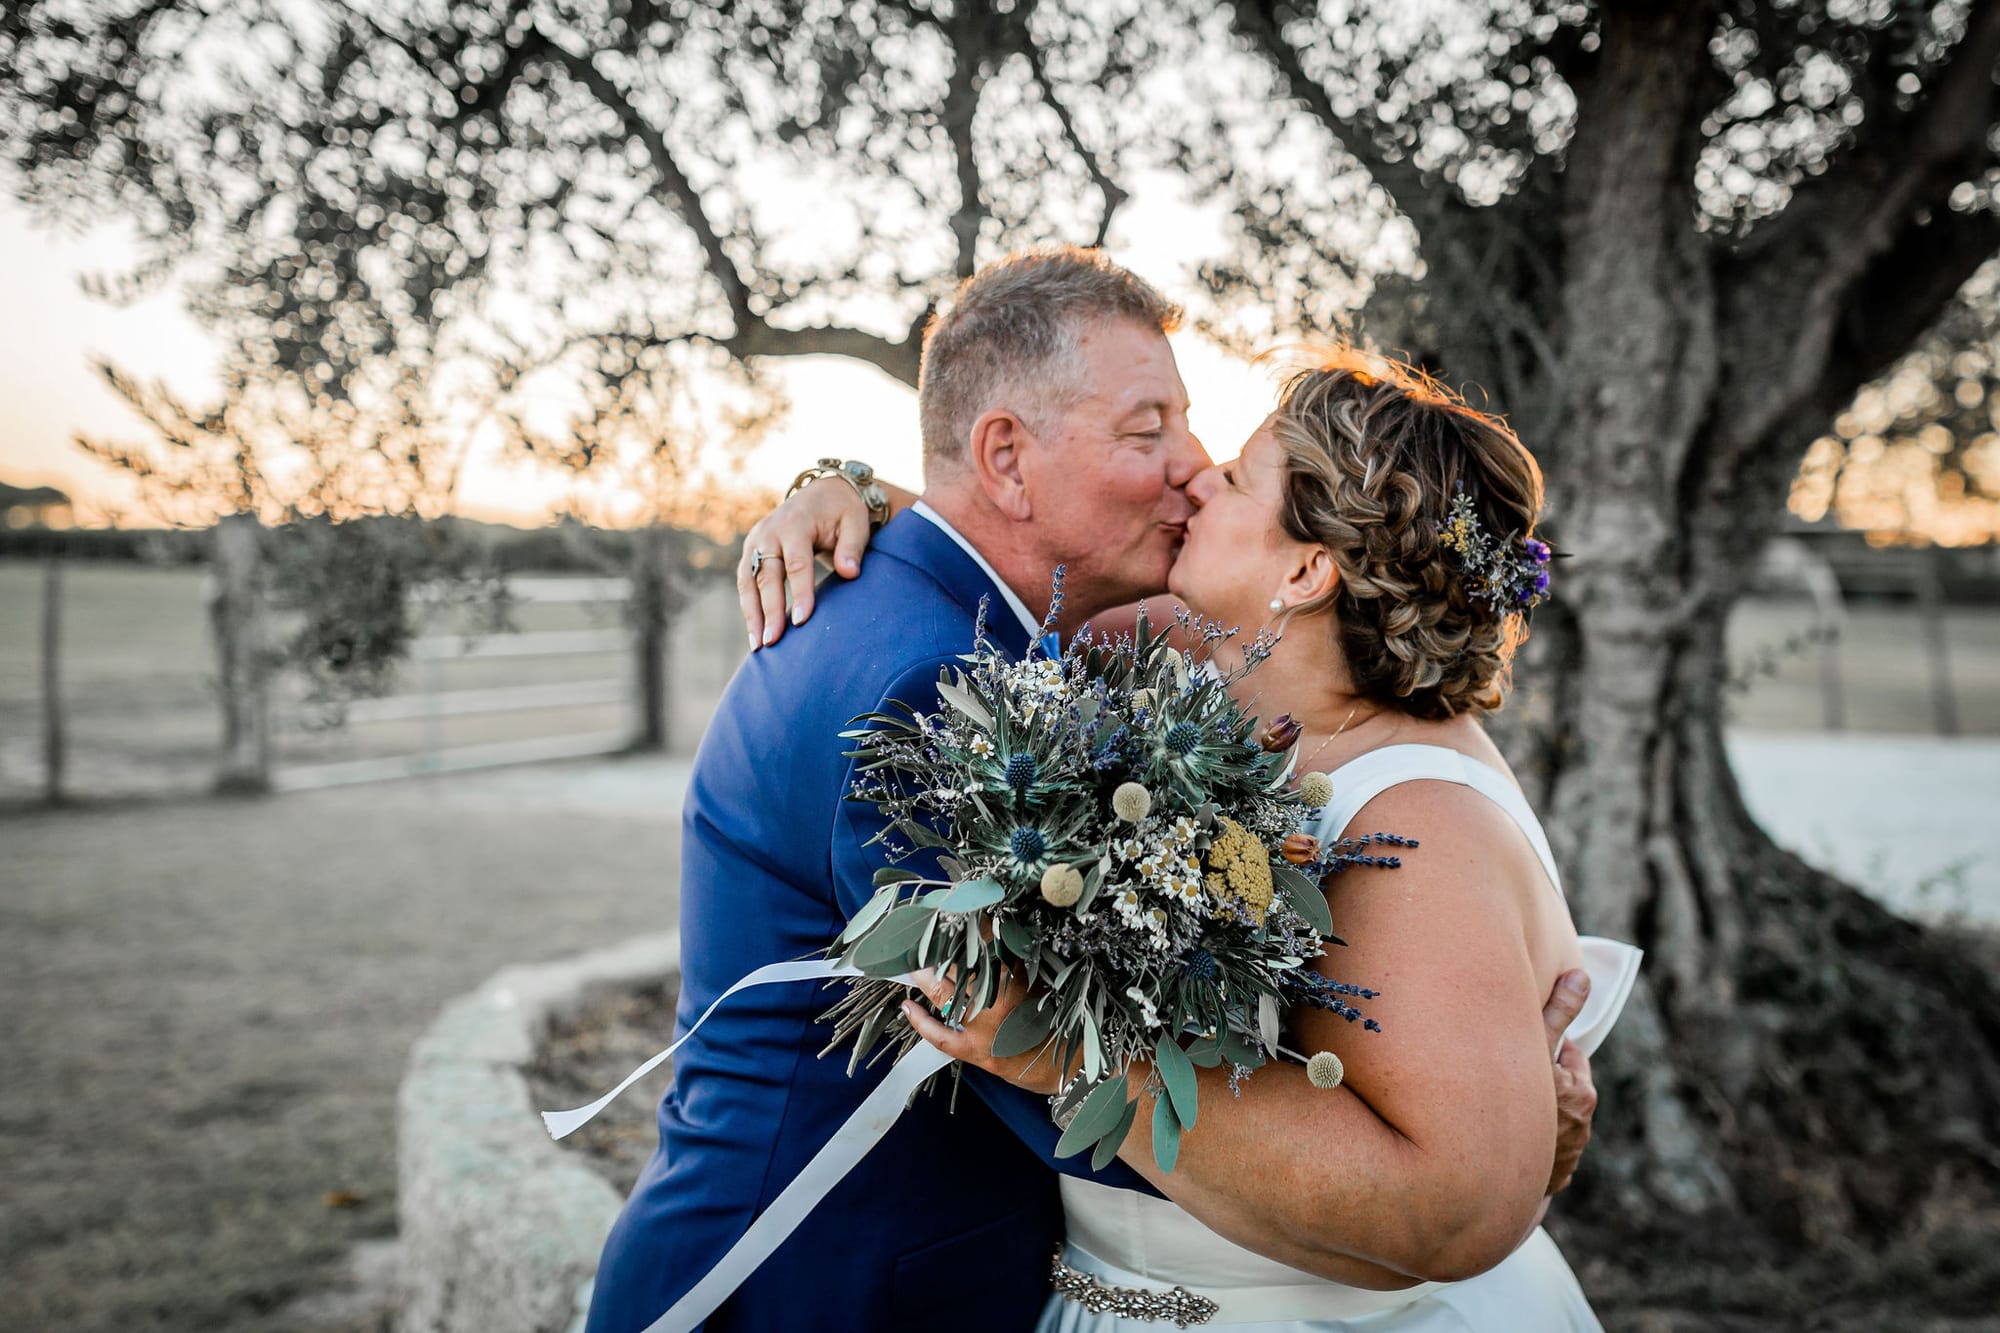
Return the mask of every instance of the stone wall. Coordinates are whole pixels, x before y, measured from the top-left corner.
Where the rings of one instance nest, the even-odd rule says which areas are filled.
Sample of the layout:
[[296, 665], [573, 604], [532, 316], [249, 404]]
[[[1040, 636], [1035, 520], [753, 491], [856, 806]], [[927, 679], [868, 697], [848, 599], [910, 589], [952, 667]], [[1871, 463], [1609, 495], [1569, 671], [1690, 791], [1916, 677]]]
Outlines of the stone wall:
[[531, 1102], [524, 1071], [550, 1018], [579, 1008], [595, 989], [655, 980], [678, 970], [678, 937], [661, 934], [555, 963], [504, 968], [475, 991], [450, 1003], [415, 1045], [398, 1098], [399, 1223], [403, 1249], [400, 1333], [563, 1333], [581, 1328], [589, 1287], [605, 1237], [623, 1201], [602, 1177], [547, 1136], [537, 1113]]

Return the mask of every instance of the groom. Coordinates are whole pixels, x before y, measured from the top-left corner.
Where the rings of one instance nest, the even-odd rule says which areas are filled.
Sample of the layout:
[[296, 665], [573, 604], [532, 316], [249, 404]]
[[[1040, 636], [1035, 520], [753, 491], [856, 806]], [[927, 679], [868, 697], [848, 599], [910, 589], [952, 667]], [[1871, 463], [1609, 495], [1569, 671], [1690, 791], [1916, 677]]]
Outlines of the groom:
[[[1209, 461], [1188, 428], [1185, 393], [1166, 339], [1181, 313], [1144, 282], [1091, 251], [1063, 250], [1009, 258], [971, 277], [926, 336], [919, 393], [928, 492], [875, 538], [864, 577], [827, 586], [812, 619], [737, 671], [701, 744], [685, 806], [681, 880], [681, 1030], [753, 968], [820, 951], [870, 895], [886, 849], [867, 845], [883, 826], [874, 805], [842, 800], [854, 778], [839, 731], [890, 700], [934, 710], [939, 670], [970, 650], [983, 603], [989, 639], [1019, 655], [1037, 632], [1054, 566], [1066, 564], [1064, 634], [1093, 615], [1161, 590], [1191, 508], [1183, 487]], [[1089, 1174], [1085, 1158], [1054, 1159], [1056, 1134], [1045, 1100], [969, 1070], [966, 1095], [921, 1094], [874, 1149], [707, 1321], [709, 1331], [953, 1329], [953, 1333], [1024, 1333], [1035, 1325], [1062, 1230], [1055, 1172]], [[836, 996], [813, 982], [760, 987], [731, 997], [680, 1054], [659, 1112], [659, 1146], [606, 1243], [589, 1314], [588, 1333], [640, 1333], [703, 1277], [881, 1079], [888, 1060], [849, 1076], [844, 1057], [817, 1058], [831, 1031], [814, 1020]], [[1586, 1075], [1566, 1100], [1558, 1160], [1574, 1164], [1593, 1101]], [[1152, 1191], [1117, 1161], [1093, 1178], [1108, 1185]], [[1582, 1004], [1560, 991], [1548, 1019], [1559, 1032]]]

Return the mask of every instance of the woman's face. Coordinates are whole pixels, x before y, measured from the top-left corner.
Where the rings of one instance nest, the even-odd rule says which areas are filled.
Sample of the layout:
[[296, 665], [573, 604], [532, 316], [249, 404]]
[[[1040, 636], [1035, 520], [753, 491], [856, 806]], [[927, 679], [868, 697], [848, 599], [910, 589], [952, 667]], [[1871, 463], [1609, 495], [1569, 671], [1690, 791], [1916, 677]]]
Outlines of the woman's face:
[[1186, 491], [1196, 510], [1188, 522], [1186, 539], [1168, 576], [1169, 592], [1203, 616], [1249, 634], [1275, 618], [1268, 603], [1285, 592], [1287, 581], [1315, 548], [1288, 537], [1280, 522], [1284, 472], [1283, 451], [1267, 418], [1234, 461], [1206, 468], [1191, 480]]

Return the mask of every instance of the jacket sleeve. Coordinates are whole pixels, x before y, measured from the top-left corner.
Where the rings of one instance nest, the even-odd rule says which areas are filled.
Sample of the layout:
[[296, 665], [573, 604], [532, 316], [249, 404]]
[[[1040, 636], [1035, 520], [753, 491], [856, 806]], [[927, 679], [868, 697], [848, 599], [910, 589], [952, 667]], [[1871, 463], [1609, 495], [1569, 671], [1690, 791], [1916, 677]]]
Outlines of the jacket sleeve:
[[[1053, 1152], [1060, 1133], [1051, 1120], [1046, 1099], [978, 1070], [967, 1070], [966, 1081], [992, 1109], [1001, 1121], [1053, 1170], [1108, 1185], [1157, 1195], [1158, 1191], [1125, 1164], [1115, 1161], [1103, 1172], [1090, 1171], [1088, 1153], [1058, 1159]], [[833, 887], [842, 915], [852, 917], [874, 893], [873, 874], [891, 862], [886, 848], [874, 840], [888, 824], [877, 806], [867, 801], [842, 800], [831, 845]], [[928, 659], [902, 671], [885, 689], [876, 711], [893, 712], [892, 700], [924, 712], [935, 712], [942, 705], [937, 690], [941, 671], [960, 660], [954, 655]], [[849, 760], [843, 791], [852, 792], [857, 776], [857, 761]], [[899, 863], [908, 865], [919, 857], [934, 860], [936, 852], [922, 852]]]

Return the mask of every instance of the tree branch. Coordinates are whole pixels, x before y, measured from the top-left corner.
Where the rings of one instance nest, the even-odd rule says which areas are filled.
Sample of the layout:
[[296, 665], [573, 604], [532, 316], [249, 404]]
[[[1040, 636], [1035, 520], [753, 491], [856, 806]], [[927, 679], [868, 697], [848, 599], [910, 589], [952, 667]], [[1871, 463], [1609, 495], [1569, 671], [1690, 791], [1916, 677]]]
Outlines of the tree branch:
[[2000, 215], [1987, 211], [1961, 213], [1944, 210], [1923, 221], [1912, 219], [1886, 251], [1882, 252], [1850, 290], [1838, 317], [1818, 396], [1829, 414], [1844, 405], [1862, 386], [1877, 378], [1914, 346], [1976, 270], [2000, 253]]
[[721, 288], [739, 333], [760, 322], [750, 307], [750, 291], [707, 216], [697, 190], [679, 164], [661, 132], [642, 115], [624, 91], [595, 65], [590, 57], [573, 53], [557, 43], [551, 48], [572, 77], [618, 117], [627, 135], [641, 144], [659, 175], [673, 210], [693, 232], [706, 260], [708, 271]]
[[1952, 60], [1936, 73], [1935, 92], [1906, 117], [1891, 122], [1825, 177], [1800, 187], [1791, 206], [1724, 261], [1737, 324], [1758, 334], [1738, 347], [1740, 360], [1720, 426], [1726, 448], [1740, 457], [1778, 445], [1785, 416], [1808, 410], [1832, 411], [1909, 346], [1980, 263], [1994, 254], [2000, 224], [1989, 214], [1955, 214], [1946, 204], [1953, 187], [1977, 174], [1986, 135], [2000, 109], [1991, 73], [2000, 54], [2000, 0], [1980, 0]]
[[1414, 209], [1417, 200], [1429, 192], [1422, 174], [1407, 157], [1391, 158], [1365, 126], [1338, 112], [1323, 85], [1306, 70], [1300, 50], [1284, 35], [1284, 24], [1293, 16], [1289, 5], [1268, 0], [1241, 0], [1232, 6], [1231, 28], [1270, 60], [1293, 97], [1338, 140], [1344, 150], [1357, 159], [1386, 191], [1406, 208]]
[[2000, 113], [1992, 72], [2000, 56], [2000, 0], [1978, 0], [1969, 15], [1967, 30], [1947, 65], [1934, 73], [1935, 90], [1907, 115], [1882, 114], [1875, 129], [1823, 177], [1797, 185], [1791, 201], [1779, 218], [1752, 233], [1738, 250], [1739, 260], [1764, 262], [1794, 271], [1800, 253], [1816, 256], [1822, 288], [1835, 294], [1859, 279], [1873, 258], [1891, 245], [1913, 211], [1926, 206], [1941, 208], [1948, 190], [1975, 173], [1987, 133]]
[[919, 349], [913, 338], [899, 343], [867, 331], [850, 327], [822, 325], [792, 329], [772, 325], [750, 307], [750, 292], [705, 212], [695, 187], [677, 162], [662, 133], [643, 117], [624, 92], [587, 57], [569, 51], [557, 42], [549, 48], [572, 76], [618, 117], [625, 132], [645, 148], [666, 189], [674, 211], [693, 232], [707, 260], [708, 270], [722, 288], [734, 322], [733, 334], [713, 340], [735, 357], [832, 355], [861, 360], [913, 387], [917, 382]]
[[982, 182], [975, 157], [972, 133], [983, 82], [980, 52], [966, 29], [974, 14], [970, 11], [948, 27], [954, 62], [941, 115], [953, 152], [959, 202], [949, 221], [957, 246], [955, 270], [958, 279], [969, 278], [976, 269], [979, 228], [985, 214], [981, 201]]
[[1030, 41], [1022, 43], [1022, 50], [1028, 62], [1031, 74], [1043, 93], [1044, 99], [1056, 116], [1072, 149], [1078, 154], [1104, 201], [1104, 209], [1092, 245], [1104, 246], [1115, 213], [1130, 196], [1104, 170], [1097, 154], [1086, 145], [1067, 108], [1059, 98], [1048, 76], [1038, 47]]

